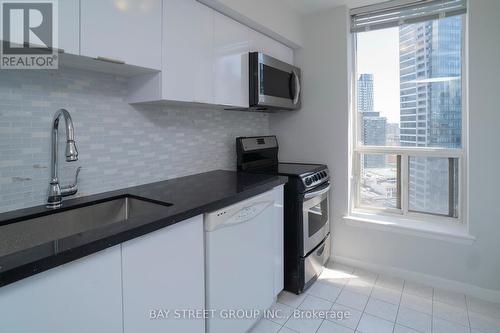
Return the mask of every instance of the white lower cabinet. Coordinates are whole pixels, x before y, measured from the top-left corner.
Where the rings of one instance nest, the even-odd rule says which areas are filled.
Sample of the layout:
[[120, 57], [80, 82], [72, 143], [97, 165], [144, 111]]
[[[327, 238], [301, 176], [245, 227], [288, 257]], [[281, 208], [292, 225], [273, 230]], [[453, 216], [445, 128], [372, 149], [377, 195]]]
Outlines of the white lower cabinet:
[[0, 331], [12, 333], [48, 332], [55, 333], [82, 333], [95, 332], [118, 333], [123, 332], [122, 323], [122, 298], [120, 256], [120, 246], [116, 246], [80, 259], [0, 288]]
[[[124, 333], [181, 332], [203, 333], [205, 329], [205, 323], [203, 319], [196, 319], [176, 318], [176, 313], [181, 316], [181, 310], [202, 310], [205, 306], [203, 220], [201, 215], [129, 241], [122, 244], [123, 295]], [[164, 317], [168, 310], [168, 319]], [[158, 315], [159, 310], [162, 314]]]
[[[8, 328], [9, 333], [47, 332], [56, 333], [82, 333], [95, 332], [118, 333], [147, 333], [180, 332], [205, 333], [205, 319], [198, 317], [205, 308], [205, 254], [203, 216], [199, 215], [69, 263], [0, 288], [0, 321], [2, 329]], [[274, 247], [272, 255], [265, 255], [274, 265], [274, 297], [283, 289], [283, 186], [274, 189], [275, 210], [272, 215], [275, 220], [272, 234]], [[239, 295], [228, 295], [235, 298]]]

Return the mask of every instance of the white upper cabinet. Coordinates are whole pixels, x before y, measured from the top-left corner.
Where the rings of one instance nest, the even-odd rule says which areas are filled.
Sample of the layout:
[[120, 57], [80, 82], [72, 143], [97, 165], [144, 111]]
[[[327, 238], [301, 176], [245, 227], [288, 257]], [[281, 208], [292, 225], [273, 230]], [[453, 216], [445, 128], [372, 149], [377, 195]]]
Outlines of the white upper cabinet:
[[100, 58], [153, 69], [161, 70], [161, 52], [162, 0], [82, 0], [80, 4], [81, 8], [81, 55], [96, 58]]
[[58, 2], [58, 48], [63, 50], [67, 53], [78, 55], [80, 51], [80, 35], [79, 37], [80, 29], [80, 24], [79, 19], [80, 15], [79, 8], [79, 0], [64, 0]]
[[254, 30], [251, 30], [252, 50], [256, 52], [261, 52], [266, 54], [277, 59], [290, 64], [293, 64], [293, 50], [277, 41]]
[[293, 51], [284, 45], [222, 14], [215, 12], [214, 17], [214, 100], [215, 104], [234, 107], [249, 107], [249, 75], [248, 52], [262, 52], [287, 63], [293, 63]]
[[214, 90], [214, 99], [216, 104], [240, 107], [248, 107], [249, 101], [249, 84], [248, 53], [252, 50], [251, 29], [241, 24], [222, 14], [215, 12], [214, 17], [214, 78], [213, 82]]
[[213, 11], [208, 7], [194, 0], [163, 0], [163, 40], [162, 95], [161, 99], [186, 102], [213, 103]]
[[163, 101], [212, 104], [246, 109], [249, 105], [249, 78], [248, 53], [254, 51], [262, 52], [286, 62], [293, 63], [293, 51], [284, 45], [194, 0], [163, 0], [162, 62], [161, 74], [149, 74], [133, 78], [129, 83], [129, 102], [134, 103]]

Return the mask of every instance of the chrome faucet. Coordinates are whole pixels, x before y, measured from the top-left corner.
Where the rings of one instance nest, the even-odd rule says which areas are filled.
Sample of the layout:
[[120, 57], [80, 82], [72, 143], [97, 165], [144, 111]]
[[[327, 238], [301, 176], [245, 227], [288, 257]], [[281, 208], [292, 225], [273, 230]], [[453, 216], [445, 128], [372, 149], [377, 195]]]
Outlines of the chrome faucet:
[[78, 177], [81, 167], [76, 170], [75, 180], [73, 184], [66, 186], [60, 186], [58, 176], [58, 149], [57, 145], [58, 141], [58, 130], [60, 117], [62, 115], [65, 121], [66, 129], [66, 151], [65, 153], [67, 162], [78, 161], [78, 152], [74, 140], [74, 129], [72, 119], [68, 111], [64, 109], [59, 109], [55, 114], [53, 119], [52, 130], [51, 176], [51, 178], [48, 191], [47, 208], [59, 208], [62, 204], [62, 197], [76, 194], [78, 190]]

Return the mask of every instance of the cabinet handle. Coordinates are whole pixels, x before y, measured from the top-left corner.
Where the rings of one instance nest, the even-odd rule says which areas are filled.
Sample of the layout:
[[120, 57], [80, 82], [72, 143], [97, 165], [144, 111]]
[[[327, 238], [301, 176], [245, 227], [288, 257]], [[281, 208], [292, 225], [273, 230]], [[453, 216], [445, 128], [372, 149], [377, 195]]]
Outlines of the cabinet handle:
[[125, 61], [118, 59], [111, 58], [98, 56], [97, 58], [96, 56], [96, 60], [107, 62], [108, 62], [116, 64], [125, 64]]

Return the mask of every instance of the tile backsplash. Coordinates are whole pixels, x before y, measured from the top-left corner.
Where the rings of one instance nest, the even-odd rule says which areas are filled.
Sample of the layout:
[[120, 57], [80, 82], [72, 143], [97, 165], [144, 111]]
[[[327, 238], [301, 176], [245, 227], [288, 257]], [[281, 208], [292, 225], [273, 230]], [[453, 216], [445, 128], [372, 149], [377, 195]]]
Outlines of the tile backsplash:
[[52, 118], [57, 109], [66, 108], [72, 116], [75, 128], [75, 140], [79, 153], [79, 161], [69, 163], [64, 161], [65, 132], [62, 119], [59, 126], [60, 178], [62, 186], [71, 182], [76, 168], [81, 165], [78, 196], [87, 195], [217, 169], [235, 169], [235, 137], [245, 135], [264, 135], [269, 133], [268, 114], [163, 106], [141, 106], [131, 105], [126, 102], [127, 80], [118, 76], [71, 69], [62, 69], [58, 71], [34, 70], [24, 70], [0, 71], [0, 212], [44, 204], [50, 175], [50, 139]]

